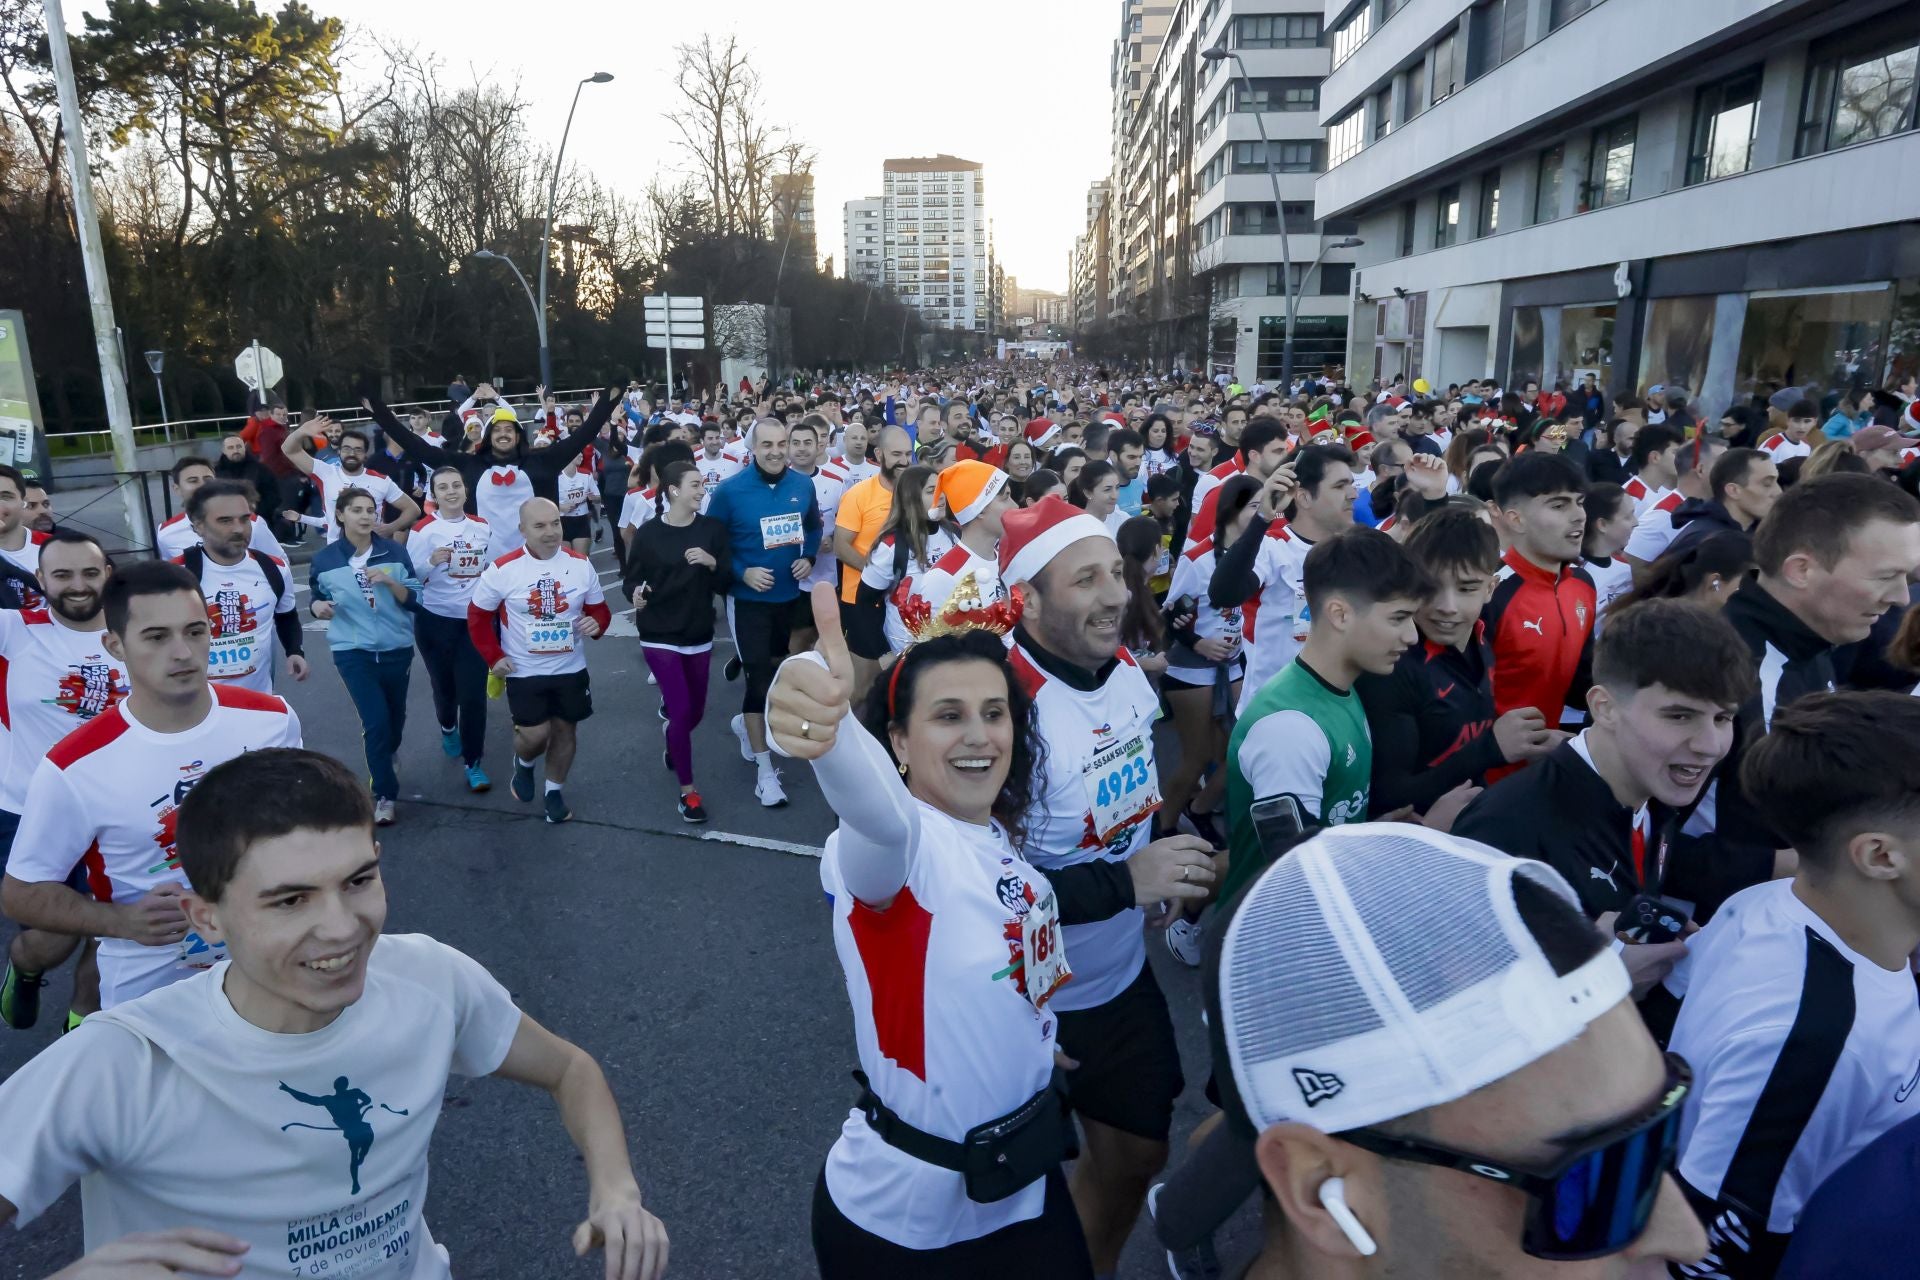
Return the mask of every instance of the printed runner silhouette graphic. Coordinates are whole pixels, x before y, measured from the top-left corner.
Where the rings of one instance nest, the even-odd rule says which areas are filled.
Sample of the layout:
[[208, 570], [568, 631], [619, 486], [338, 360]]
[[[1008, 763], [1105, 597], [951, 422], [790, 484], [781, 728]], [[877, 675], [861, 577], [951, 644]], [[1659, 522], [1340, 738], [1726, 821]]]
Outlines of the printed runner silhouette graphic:
[[[351, 1088], [347, 1076], [335, 1078], [333, 1094], [319, 1096], [309, 1095], [280, 1082], [278, 1087], [299, 1102], [324, 1109], [336, 1123], [331, 1127], [292, 1122], [281, 1126], [282, 1133], [293, 1127], [342, 1132], [349, 1146], [352, 1195], [360, 1193], [359, 1170], [374, 1141], [376, 1135], [364, 1116], [375, 1104], [363, 1090]], [[396, 1110], [380, 1103], [381, 1109], [397, 1116], [408, 1116], [408, 1110]]]

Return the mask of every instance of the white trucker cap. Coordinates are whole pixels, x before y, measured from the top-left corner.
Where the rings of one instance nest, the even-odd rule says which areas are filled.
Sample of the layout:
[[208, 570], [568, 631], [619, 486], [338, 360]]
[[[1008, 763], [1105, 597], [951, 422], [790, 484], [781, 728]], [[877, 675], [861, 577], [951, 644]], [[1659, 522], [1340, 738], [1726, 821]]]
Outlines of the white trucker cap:
[[1513, 1073], [1570, 1041], [1600, 1015], [1631, 996], [1630, 976], [1611, 948], [1560, 976], [1518, 913], [1512, 882], [1529, 878], [1578, 909], [1578, 898], [1560, 875], [1545, 863], [1512, 857], [1477, 843], [1401, 822], [1331, 827], [1296, 846], [1245, 889], [1221, 939], [1217, 962], [1218, 1037], [1231, 1068], [1233, 1090], [1255, 1132], [1281, 1122], [1300, 1122], [1329, 1133], [1369, 1126], [1449, 1102]]

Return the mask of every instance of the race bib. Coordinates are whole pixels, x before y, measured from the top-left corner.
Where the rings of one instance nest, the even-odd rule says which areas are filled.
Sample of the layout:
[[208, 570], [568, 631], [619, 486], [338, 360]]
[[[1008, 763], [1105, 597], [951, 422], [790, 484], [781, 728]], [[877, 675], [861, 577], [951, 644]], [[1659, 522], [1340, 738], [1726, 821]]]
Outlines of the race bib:
[[530, 625], [528, 647], [530, 652], [537, 655], [569, 654], [574, 649], [574, 631], [570, 622], [544, 622]]
[[788, 513], [761, 517], [760, 524], [763, 548], [769, 550], [789, 546], [800, 546], [804, 545], [803, 520], [801, 513]]
[[1036, 1009], [1042, 1008], [1056, 989], [1071, 977], [1072, 972], [1067, 962], [1055, 895], [1050, 890], [1043, 898], [1031, 905], [1022, 919], [1025, 994]]
[[447, 566], [448, 575], [455, 578], [473, 578], [478, 576], [484, 568], [484, 551], [480, 548], [474, 547], [457, 541], [448, 545], [451, 553]]
[[1102, 845], [1109, 844], [1157, 810], [1161, 802], [1157, 774], [1153, 766], [1149, 743], [1145, 734], [1137, 734], [1097, 752], [1083, 772], [1095, 834]]
[[209, 676], [215, 679], [232, 679], [252, 674], [258, 668], [261, 655], [266, 645], [264, 637], [258, 631], [243, 634], [216, 638], [210, 641], [209, 656]]

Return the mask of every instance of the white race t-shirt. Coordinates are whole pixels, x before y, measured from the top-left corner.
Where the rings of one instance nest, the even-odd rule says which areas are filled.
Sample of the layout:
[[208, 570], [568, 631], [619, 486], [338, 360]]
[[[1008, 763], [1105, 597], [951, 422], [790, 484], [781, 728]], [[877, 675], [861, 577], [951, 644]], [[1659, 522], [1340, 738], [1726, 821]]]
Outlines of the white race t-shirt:
[[116, 704], [129, 693], [123, 666], [103, 648], [104, 631], [82, 632], [59, 623], [48, 612], [0, 610], [0, 722], [5, 724], [10, 758], [0, 781], [0, 808], [15, 814], [22, 813], [30, 781], [45, 755], [67, 734]]
[[370, 950], [364, 993], [325, 1029], [305, 1034], [270, 1033], [241, 1018], [223, 991], [225, 965], [89, 1019], [0, 1083], [0, 1129], [10, 1136], [0, 1155], [0, 1193], [31, 1222], [79, 1180], [88, 1251], [135, 1232], [154, 1232], [189, 1223], [229, 1233], [251, 1243], [239, 1274], [249, 1280], [321, 1275], [332, 1280], [447, 1280], [449, 1259], [427, 1229], [428, 1151], [450, 1075], [487, 1076], [503, 1063], [522, 1019], [509, 994], [476, 961], [426, 935], [383, 935]]
[[[998, 828], [973, 827], [917, 801], [919, 836], [906, 883], [884, 913], [858, 902], [843, 882], [837, 829], [826, 841], [821, 864], [821, 884], [832, 902], [834, 938], [853, 1011], [859, 1060], [876, 1095], [907, 1124], [958, 1142], [974, 1127], [1008, 1114], [1049, 1084], [1056, 1025], [1052, 1003], [1079, 984], [1077, 973], [1037, 1008], [1027, 994], [1023, 923], [1030, 909], [1053, 893], [1046, 877], [1018, 857]], [[934, 1249], [1040, 1216], [1046, 1199], [1044, 1179], [990, 1204], [968, 1199], [962, 1174], [922, 1162], [881, 1140], [857, 1108], [849, 1113], [826, 1160], [825, 1177], [834, 1205], [858, 1227], [908, 1249]]]
[[[475, 584], [486, 566], [496, 557], [491, 548], [491, 527], [483, 518], [461, 514], [458, 519], [448, 519], [441, 513], [418, 522], [407, 540], [407, 554], [422, 582], [421, 604], [427, 611], [442, 617], [465, 619]], [[444, 546], [452, 552], [445, 563], [433, 564], [433, 555]]]
[[802, 587], [809, 591], [813, 585], [822, 582], [837, 584], [839, 580], [838, 562], [832, 551], [833, 542], [832, 531], [835, 527], [838, 506], [846, 487], [846, 474], [828, 464], [820, 467], [809, 477], [813, 485], [825, 532], [812, 565], [812, 570]]
[[[1043, 871], [1095, 860], [1124, 861], [1152, 839], [1152, 817], [1161, 804], [1152, 729], [1159, 712], [1159, 695], [1124, 648], [1101, 688], [1086, 693], [1051, 675], [1017, 642], [1011, 658], [1014, 671], [1035, 703], [1040, 738], [1048, 744], [1047, 757], [1036, 778], [1024, 852], [1028, 860]], [[1062, 926], [1075, 977], [1055, 995], [1049, 1007], [1063, 1011], [1093, 1008], [1116, 997], [1133, 981], [1146, 961], [1141, 910], [1133, 908], [1098, 922]]]
[[869, 553], [869, 561], [859, 574], [862, 584], [885, 594], [883, 627], [892, 644], [897, 637], [899, 649], [905, 648], [905, 634], [893, 596], [897, 580], [922, 576], [957, 544], [941, 525], [929, 531], [924, 561], [907, 552], [900, 579], [896, 579], [896, 563], [899, 558], [895, 536], [889, 533], [879, 539]]
[[1644, 522], [1649, 511], [1678, 491], [1671, 488], [1656, 488], [1649, 485], [1637, 475], [1629, 478], [1622, 487], [1635, 505], [1636, 515]]
[[389, 477], [366, 470], [350, 475], [338, 463], [315, 459], [311, 478], [319, 491], [322, 510], [325, 521], [325, 537], [328, 542], [336, 541], [340, 535], [334, 504], [340, 492], [348, 488], [359, 489], [375, 498], [377, 519], [387, 505], [396, 505], [405, 494]]
[[743, 463], [726, 453], [717, 458], [710, 458], [703, 450], [695, 454], [694, 465], [701, 475], [706, 496], [703, 500], [699, 511], [705, 512], [712, 493], [720, 483], [743, 469]]
[[[1233, 645], [1234, 651], [1228, 661], [1238, 661], [1244, 645], [1243, 610], [1239, 605], [1225, 611], [1213, 608], [1209, 596], [1210, 580], [1216, 564], [1213, 539], [1208, 536], [1176, 560], [1173, 567], [1167, 595], [1168, 602], [1191, 599], [1194, 603], [1193, 631], [1197, 639], [1225, 639]], [[1214, 679], [1214, 668], [1170, 667], [1166, 673], [1191, 684], [1210, 684]]]
[[657, 514], [655, 503], [656, 489], [635, 487], [628, 490], [623, 501], [618, 526], [623, 531], [637, 530], [640, 526]]
[[497, 612], [501, 619], [501, 651], [514, 662], [514, 676], [555, 675], [581, 671], [587, 666], [583, 646], [586, 640], [578, 628], [587, 606], [605, 603], [598, 574], [588, 559], [564, 544], [552, 557], [541, 561], [522, 548], [493, 561], [481, 574], [473, 590], [471, 605], [485, 612]]
[[18, 549], [8, 549], [0, 546], [0, 555], [18, 567], [31, 574], [37, 573], [40, 549], [49, 539], [49, 535], [29, 528], [22, 546]]
[[1242, 608], [1246, 669], [1235, 715], [1243, 715], [1259, 689], [1297, 656], [1310, 629], [1310, 616], [1303, 585], [1304, 562], [1313, 545], [1291, 529], [1284, 519], [1276, 519], [1269, 526], [1255, 559], [1256, 593]]
[[[210, 629], [209, 675], [215, 682], [236, 684], [270, 694], [274, 691], [275, 615], [294, 612], [297, 607], [291, 573], [283, 559], [273, 558], [281, 574], [281, 588], [278, 596], [258, 561], [249, 553], [232, 567], [222, 566], [203, 554], [200, 581], [206, 602]], [[184, 566], [184, 555], [173, 560]]]
[[1612, 602], [1632, 590], [1632, 568], [1623, 558], [1616, 556], [1603, 563], [1592, 559], [1582, 560], [1582, 566], [1594, 582], [1596, 595], [1594, 632], [1598, 633], [1604, 621], [1606, 611]]
[[849, 488], [863, 480], [879, 473], [879, 464], [862, 459], [850, 462], [843, 457], [834, 457], [828, 464], [842, 477], [844, 487]]
[[[179, 733], [157, 733], [138, 722], [121, 702], [65, 736], [38, 765], [30, 782], [6, 874], [27, 882], [64, 882], [76, 866], [84, 866], [95, 899], [120, 903], [136, 902], [160, 884], [188, 885], [174, 846], [178, 807], [195, 784], [213, 767], [250, 749], [302, 746], [298, 715], [282, 698], [233, 685], [212, 683], [213, 706], [199, 725]], [[224, 948], [190, 931], [179, 945], [150, 947], [127, 939], [103, 938], [98, 951], [103, 1009], [184, 978], [224, 956]]]
[[[175, 515], [157, 527], [155, 537], [157, 558], [168, 560], [176, 559], [192, 546], [200, 544], [202, 540], [194, 530], [184, 511]], [[283, 561], [287, 559], [285, 551], [264, 520], [256, 514], [251, 517], [250, 534], [250, 547]]]
[[1812, 449], [1811, 443], [1806, 440], [1795, 442], [1783, 433], [1774, 433], [1763, 440], [1759, 446], [1777, 465], [1793, 458], [1810, 456]]
[[1637, 511], [1637, 522], [1624, 550], [1624, 556], [1645, 564], [1650, 564], [1664, 554], [1679, 532], [1673, 522], [1673, 514], [1686, 500], [1678, 490], [1671, 490], [1643, 510]]
[[558, 505], [563, 516], [584, 516], [589, 514], [592, 495], [598, 491], [593, 476], [583, 469], [577, 469], [571, 473], [564, 471], [558, 476]]

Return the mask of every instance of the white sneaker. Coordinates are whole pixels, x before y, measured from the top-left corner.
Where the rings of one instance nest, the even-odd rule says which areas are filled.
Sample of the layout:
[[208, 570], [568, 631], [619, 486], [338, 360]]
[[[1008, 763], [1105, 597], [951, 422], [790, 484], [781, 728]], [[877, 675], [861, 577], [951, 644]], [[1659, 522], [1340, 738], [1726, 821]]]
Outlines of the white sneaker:
[[1189, 967], [1198, 967], [1202, 964], [1203, 952], [1204, 930], [1201, 924], [1181, 918], [1177, 918], [1165, 928], [1164, 937], [1168, 950], [1178, 961]]
[[774, 808], [787, 806], [788, 801], [780, 780], [780, 775], [778, 769], [759, 773], [755, 788], [755, 795], [763, 807]]
[[391, 799], [380, 798], [374, 801], [374, 820], [376, 826], [388, 826], [394, 824], [396, 817], [396, 802]]
[[739, 742], [742, 759], [749, 763], [756, 763], [754, 753], [748, 736], [744, 714], [736, 714], [731, 718], [730, 727]]
[[647, 679], [647, 684], [651, 686], [657, 686], [657, 677], [653, 674], [649, 672]]

